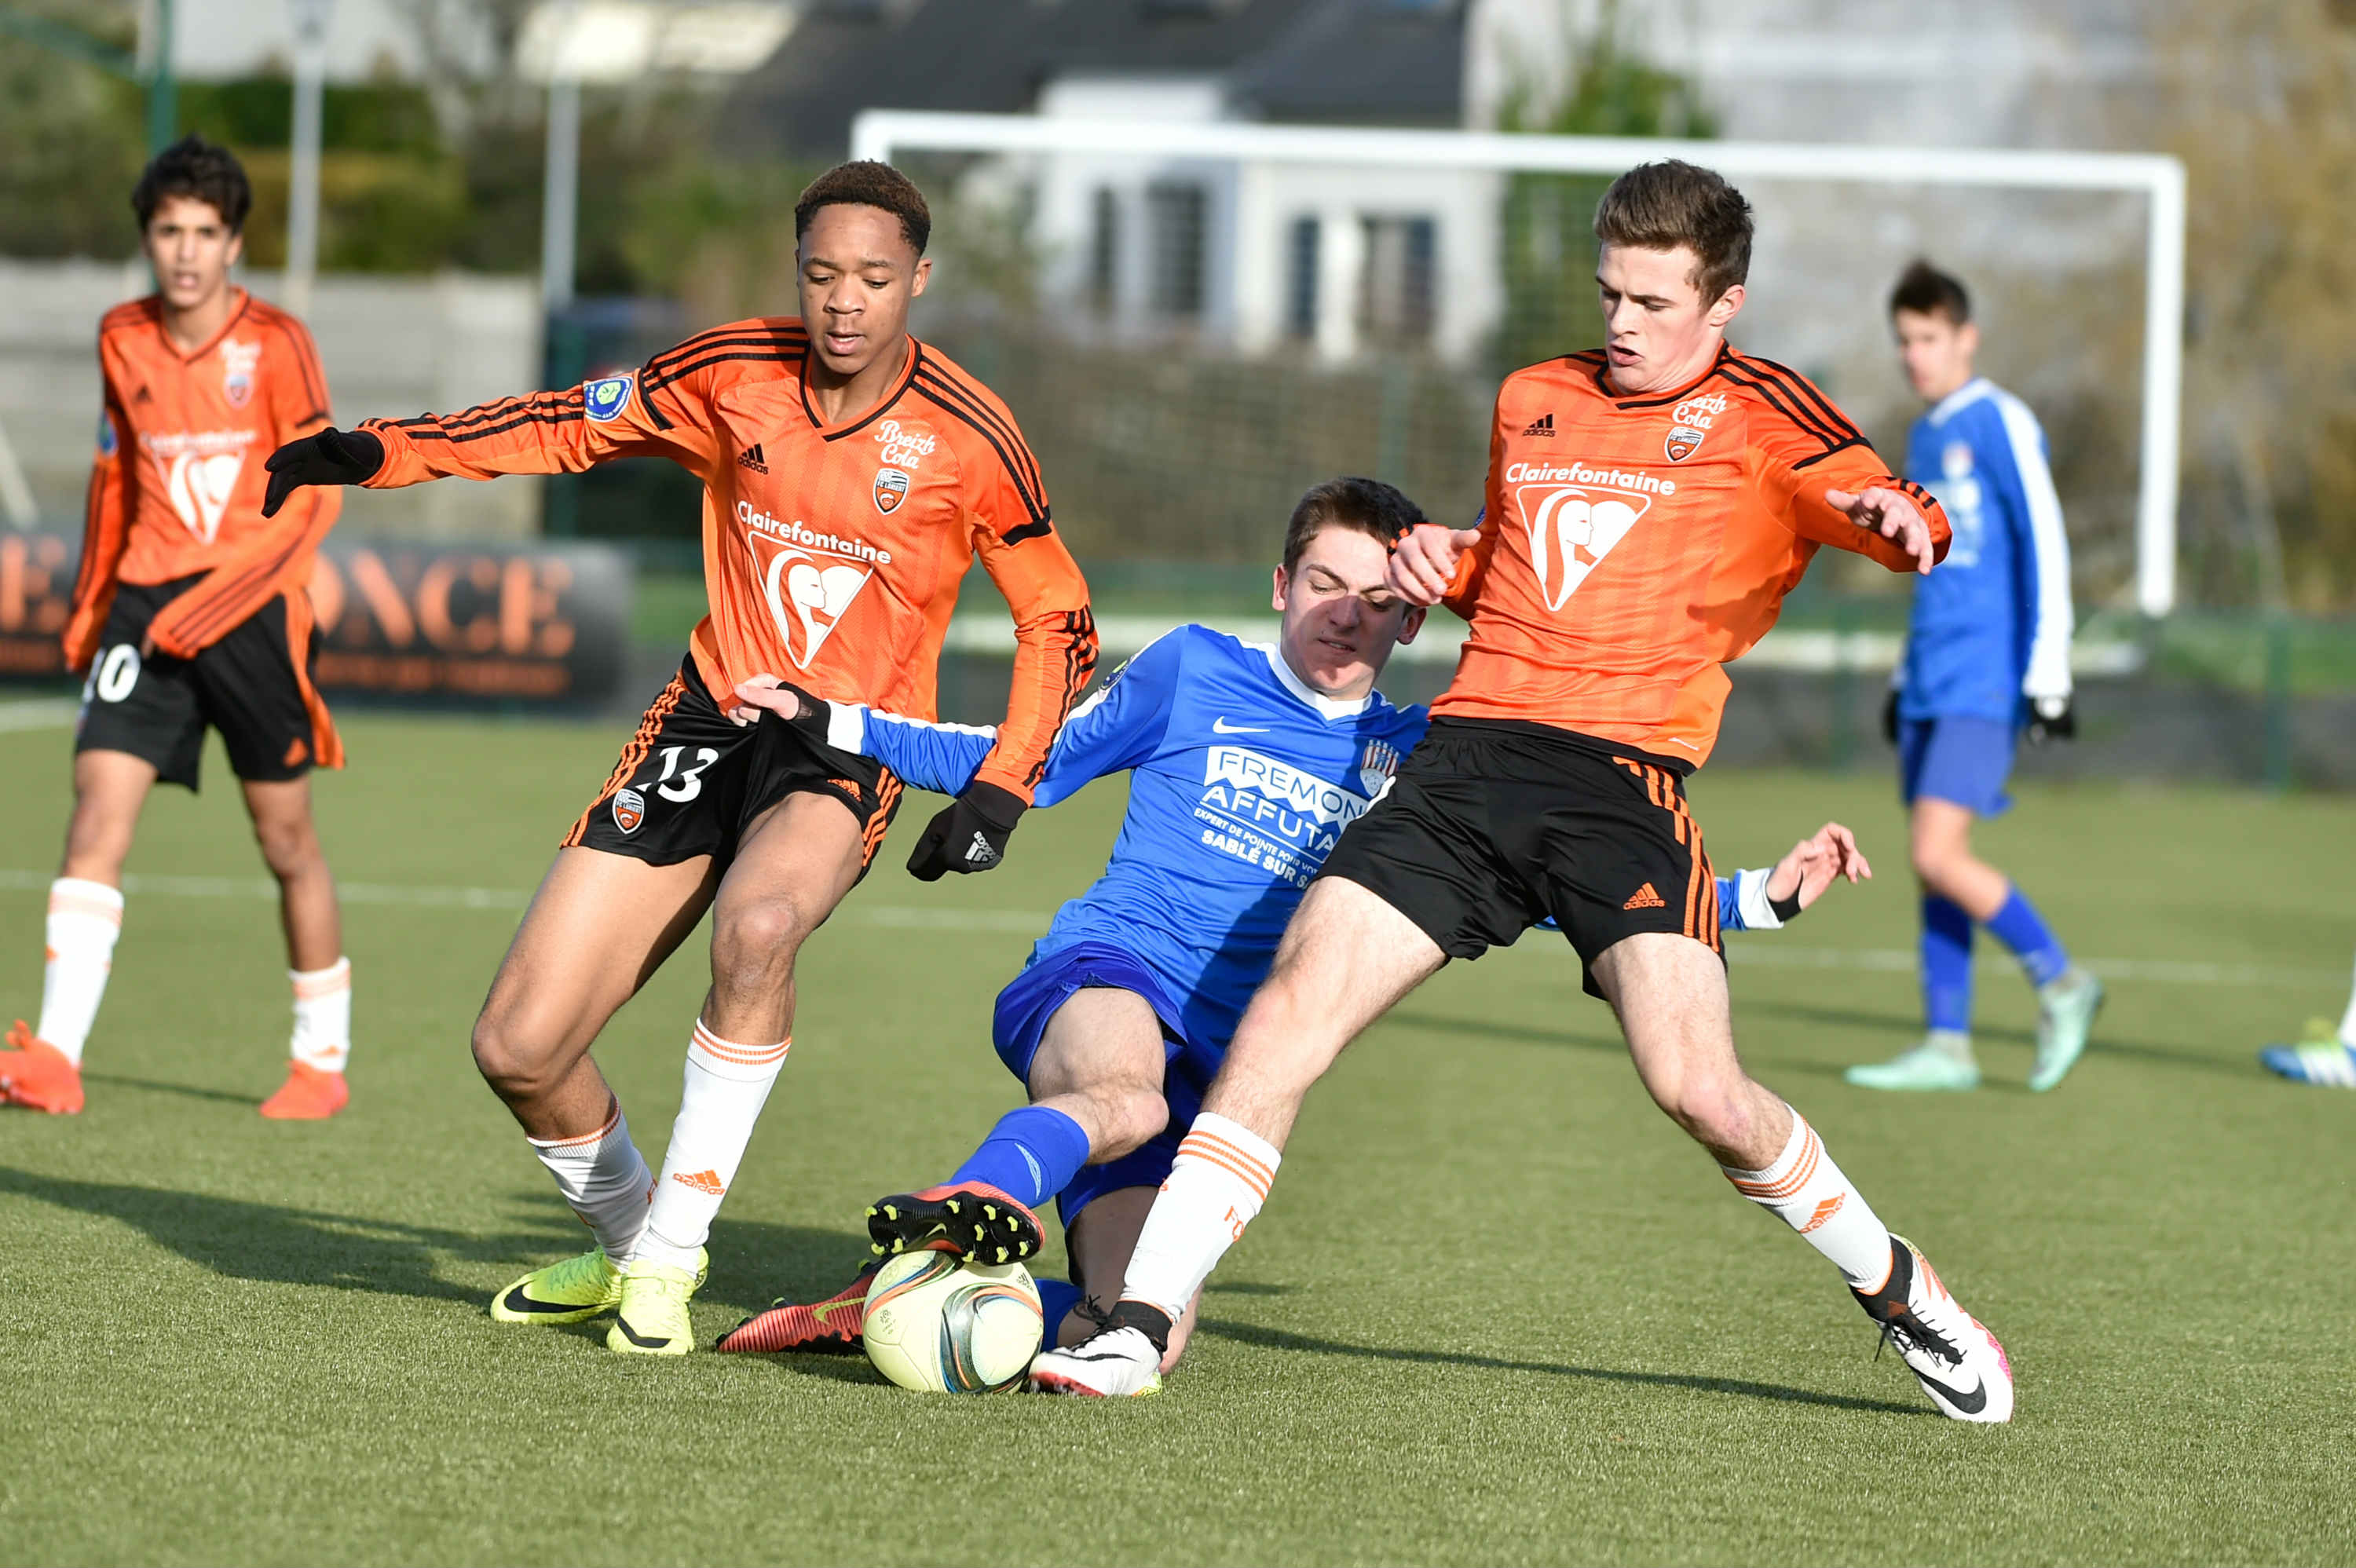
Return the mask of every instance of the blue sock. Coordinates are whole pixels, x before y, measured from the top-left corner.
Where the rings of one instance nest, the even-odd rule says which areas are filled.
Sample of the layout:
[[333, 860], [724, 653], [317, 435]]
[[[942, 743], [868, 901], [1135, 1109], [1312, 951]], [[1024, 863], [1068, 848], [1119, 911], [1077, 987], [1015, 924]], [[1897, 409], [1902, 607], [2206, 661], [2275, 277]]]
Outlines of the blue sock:
[[1933, 1030], [1969, 1032], [1972, 1003], [1972, 920], [1959, 905], [1939, 895], [1924, 894], [1922, 900], [1922, 980], [1927, 1027]]
[[1002, 1116], [981, 1144], [950, 1178], [951, 1182], [973, 1180], [989, 1183], [1025, 1204], [1035, 1207], [1069, 1184], [1087, 1163], [1090, 1141], [1082, 1126], [1063, 1112], [1043, 1105], [1026, 1105]]
[[2012, 950], [2033, 985], [2042, 987], [2061, 976], [2069, 967], [2069, 956], [2029, 900], [2015, 886], [2006, 902], [1987, 923], [1990, 932]]
[[1044, 1343], [1049, 1348], [1054, 1347], [1059, 1326], [1083, 1297], [1082, 1289], [1066, 1280], [1041, 1277], [1034, 1281], [1041, 1298]]

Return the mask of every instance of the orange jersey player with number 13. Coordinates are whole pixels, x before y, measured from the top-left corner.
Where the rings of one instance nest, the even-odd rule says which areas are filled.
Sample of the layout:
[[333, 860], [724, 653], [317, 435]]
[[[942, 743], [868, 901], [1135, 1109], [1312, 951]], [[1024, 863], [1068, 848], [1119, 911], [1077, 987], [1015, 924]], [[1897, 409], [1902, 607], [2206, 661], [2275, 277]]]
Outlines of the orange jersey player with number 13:
[[[915, 185], [885, 165], [843, 164], [807, 187], [796, 208], [801, 317], [755, 319], [717, 328], [651, 358], [640, 371], [446, 415], [367, 422], [289, 445], [272, 457], [272, 506], [303, 484], [402, 485], [439, 477], [576, 471], [614, 456], [666, 455], [705, 481], [704, 568], [711, 606], [678, 675], [654, 701], [601, 793], [571, 831], [512, 943], [473, 1033], [474, 1057], [598, 1245], [516, 1281], [491, 1306], [502, 1321], [565, 1324], [616, 1312], [607, 1344], [622, 1353], [685, 1354], [694, 1344], [688, 1302], [703, 1276], [705, 1239], [789, 1047], [797, 950], [864, 873], [899, 803], [901, 783], [885, 768], [733, 703], [738, 682], [778, 671], [827, 699], [933, 716], [937, 655], [964, 571], [976, 553], [1014, 612], [1018, 645], [1007, 720], [977, 778], [926, 830], [909, 869], [926, 880], [994, 866], [1043, 770], [1052, 739], [1092, 674], [1097, 644], [1083, 579], [1054, 529], [1037, 465], [1003, 404], [955, 365], [905, 333], [908, 304], [926, 283], [929, 213]], [[711, 908], [712, 985], [688, 1046], [683, 1100], [659, 1179], [651, 1178], [588, 1047], [609, 1019]]]
[[[1445, 603], [1471, 624], [1457, 673], [1391, 789], [1344, 833], [1302, 901], [1147, 1218], [1104, 1331], [1034, 1363], [1033, 1387], [1082, 1395], [1153, 1393], [1168, 1331], [1262, 1205], [1305, 1093], [1355, 1036], [1451, 958], [1472, 959], [1551, 916], [1583, 959], [1587, 987], [1615, 1009], [1641, 1079], [1660, 1107], [1710, 1154], [1737, 1190], [1785, 1221], [1832, 1263], [1944, 1415], [1981, 1423], [2010, 1417], [2012, 1378], [1997, 1341], [1958, 1306], [1915, 1248], [1890, 1235], [1802, 1116], [1743, 1072], [1734, 1048], [1710, 869], [1682, 783], [1711, 750], [1729, 682], [1721, 667], [1757, 643], [1821, 544], [1860, 552], [1897, 571], [1930, 571], [1949, 535], [1936, 501], [1888, 473], [1855, 429], [1804, 378], [1730, 348], [1724, 332], [1743, 304], [1752, 230], [1749, 203], [1715, 173], [1673, 160], [1639, 166], [1612, 183], [1595, 217], [1606, 347], [1525, 368], [1505, 379], [1496, 401], [1483, 521], [1476, 531], [1419, 527], [1395, 550], [1390, 586], [1410, 603]], [[1405, 1236], [1389, 1213], [1402, 1172], [1368, 1170], [1360, 1211], [1371, 1245]], [[1530, 1235], [1558, 1225], [1565, 1202], [1607, 1224], [1619, 1206], [1594, 1193], [1531, 1196]]]

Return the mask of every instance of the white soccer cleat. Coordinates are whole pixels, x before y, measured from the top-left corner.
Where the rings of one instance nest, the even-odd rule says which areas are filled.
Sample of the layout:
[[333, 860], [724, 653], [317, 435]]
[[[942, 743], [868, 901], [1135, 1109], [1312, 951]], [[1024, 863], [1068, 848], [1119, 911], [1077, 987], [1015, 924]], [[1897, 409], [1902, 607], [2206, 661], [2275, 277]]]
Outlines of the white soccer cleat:
[[1081, 1397], [1146, 1397], [1161, 1392], [1160, 1364], [1162, 1353], [1141, 1328], [1122, 1327], [1102, 1330], [1075, 1348], [1044, 1350], [1033, 1362], [1026, 1386], [1034, 1392]]
[[1928, 1262], [1912, 1243], [1893, 1235], [1891, 1273], [1882, 1289], [1873, 1294], [1853, 1292], [1869, 1317], [1881, 1328], [1884, 1342], [1896, 1349], [1941, 1413], [1955, 1420], [1989, 1424], [2009, 1422], [2015, 1403], [2013, 1376], [2005, 1351], [1994, 1335], [1959, 1306]]

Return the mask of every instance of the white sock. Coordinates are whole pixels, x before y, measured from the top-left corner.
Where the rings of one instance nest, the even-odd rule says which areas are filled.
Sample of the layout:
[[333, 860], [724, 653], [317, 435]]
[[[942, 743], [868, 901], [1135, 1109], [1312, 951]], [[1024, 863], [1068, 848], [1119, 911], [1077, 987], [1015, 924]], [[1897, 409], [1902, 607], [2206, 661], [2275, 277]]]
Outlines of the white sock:
[[551, 1140], [528, 1139], [538, 1157], [556, 1181], [561, 1195], [594, 1236], [600, 1247], [616, 1265], [627, 1260], [645, 1228], [653, 1182], [645, 1162], [631, 1139], [626, 1122], [616, 1100], [604, 1125], [594, 1132], [572, 1138]]
[[79, 1065], [107, 984], [112, 954], [120, 933], [124, 901], [118, 889], [88, 880], [59, 878], [50, 885], [46, 928], [46, 966], [42, 1004], [37, 1035]]
[[1841, 1271], [1854, 1289], [1874, 1290], [1886, 1282], [1891, 1259], [1890, 1234], [1858, 1191], [1828, 1156], [1815, 1132], [1795, 1110], [1790, 1137], [1782, 1153], [1762, 1171], [1720, 1168], [1739, 1192], [1779, 1216]]
[[351, 994], [350, 965], [348, 957], [339, 957], [332, 966], [311, 972], [288, 971], [294, 993], [294, 1026], [289, 1052], [293, 1060], [321, 1071], [343, 1072], [348, 1056]]
[[2339, 1038], [2350, 1050], [2356, 1051], [2356, 990], [2352, 990], [2350, 1002], [2339, 1029]]
[[697, 1020], [685, 1064], [682, 1101], [635, 1257], [691, 1271], [725, 1193], [734, 1179], [757, 1119], [790, 1048], [790, 1039], [772, 1045], [748, 1046], [722, 1040]]
[[1225, 1253], [1261, 1210], [1281, 1157], [1277, 1149], [1242, 1125], [1212, 1112], [1199, 1115], [1181, 1146], [1146, 1221], [1127, 1269], [1121, 1297], [1141, 1301], [1164, 1311], [1174, 1323], [1183, 1313]]

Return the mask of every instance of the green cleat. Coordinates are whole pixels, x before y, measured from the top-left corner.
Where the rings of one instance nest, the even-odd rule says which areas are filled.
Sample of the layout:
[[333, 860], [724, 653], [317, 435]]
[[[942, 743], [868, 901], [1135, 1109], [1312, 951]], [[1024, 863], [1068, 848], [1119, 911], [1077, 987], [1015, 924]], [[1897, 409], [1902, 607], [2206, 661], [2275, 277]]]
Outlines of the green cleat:
[[621, 1296], [621, 1274], [600, 1247], [529, 1273], [495, 1296], [489, 1311], [495, 1321], [557, 1325], [586, 1321], [614, 1309]]
[[2075, 970], [2039, 990], [2040, 1010], [2037, 1052], [2027, 1087], [2040, 1093], [2058, 1085], [2076, 1063], [2086, 1048], [2093, 1023], [2105, 998], [2105, 988], [2098, 978], [2083, 971]]
[[699, 1248], [697, 1269], [691, 1272], [640, 1259], [633, 1260], [621, 1274], [616, 1320], [606, 1338], [608, 1349], [620, 1353], [675, 1356], [687, 1354], [696, 1347], [688, 1304], [708, 1275], [708, 1254]]
[[1845, 1071], [1845, 1080], [1854, 1086], [1890, 1091], [1969, 1091], [1977, 1088], [1981, 1078], [1976, 1065], [1967, 1060], [1962, 1060], [1928, 1040], [1887, 1062], [1852, 1066]]

